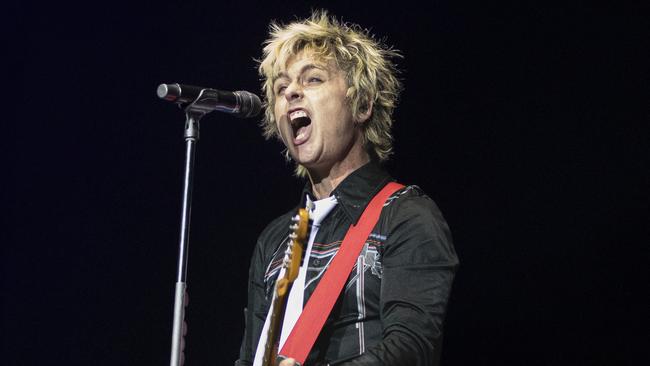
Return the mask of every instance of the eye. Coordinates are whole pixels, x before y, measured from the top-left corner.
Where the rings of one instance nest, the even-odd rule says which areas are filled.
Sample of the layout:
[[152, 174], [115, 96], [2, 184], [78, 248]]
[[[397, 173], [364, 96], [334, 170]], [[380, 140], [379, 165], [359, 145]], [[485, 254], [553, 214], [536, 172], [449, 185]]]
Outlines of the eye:
[[286, 85], [280, 85], [276, 87], [276, 94], [279, 95], [283, 93], [284, 93], [284, 92], [287, 87]]
[[322, 82], [322, 79], [320, 77], [314, 76], [312, 76], [307, 79], [308, 84], [309, 83], [318, 83]]

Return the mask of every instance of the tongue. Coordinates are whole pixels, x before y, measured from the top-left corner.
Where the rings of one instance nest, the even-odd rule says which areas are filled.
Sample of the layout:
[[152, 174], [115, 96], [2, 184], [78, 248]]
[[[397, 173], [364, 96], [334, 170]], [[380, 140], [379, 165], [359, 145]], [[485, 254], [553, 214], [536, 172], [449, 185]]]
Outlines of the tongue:
[[302, 126], [304, 127], [300, 127], [296, 132], [296, 136], [295, 139], [297, 140], [301, 140], [305, 137], [307, 130], [307, 126]]

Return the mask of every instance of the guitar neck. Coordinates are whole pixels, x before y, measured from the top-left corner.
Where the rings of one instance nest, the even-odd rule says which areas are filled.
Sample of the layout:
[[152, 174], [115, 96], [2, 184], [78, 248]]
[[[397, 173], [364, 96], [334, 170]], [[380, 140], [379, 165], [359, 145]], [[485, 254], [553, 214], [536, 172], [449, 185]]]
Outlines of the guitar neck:
[[302, 252], [307, 236], [309, 221], [309, 216], [307, 210], [300, 209], [298, 215], [292, 218], [291, 233], [289, 237], [291, 240], [288, 246], [283, 265], [284, 275], [276, 281], [275, 288], [275, 293], [269, 327], [264, 351], [263, 366], [276, 366], [281, 329], [287, 305], [288, 296], [293, 283], [298, 275], [299, 270], [302, 258]]
[[287, 304], [287, 294], [285, 294], [276, 296], [273, 302], [273, 311], [271, 315], [265, 348], [263, 366], [276, 366], [280, 335]]

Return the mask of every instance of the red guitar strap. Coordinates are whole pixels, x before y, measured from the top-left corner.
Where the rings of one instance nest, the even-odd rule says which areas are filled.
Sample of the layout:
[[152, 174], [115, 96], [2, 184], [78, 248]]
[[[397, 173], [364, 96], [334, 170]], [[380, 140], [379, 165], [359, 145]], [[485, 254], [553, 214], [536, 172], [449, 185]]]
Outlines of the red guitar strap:
[[375, 195], [366, 208], [356, 225], [352, 225], [346, 234], [340, 248], [308, 301], [279, 354], [285, 357], [290, 357], [296, 360], [299, 364], [303, 365], [338, 297], [368, 237], [378, 220], [384, 204], [389, 196], [404, 186], [398, 183], [390, 182], [380, 192]]

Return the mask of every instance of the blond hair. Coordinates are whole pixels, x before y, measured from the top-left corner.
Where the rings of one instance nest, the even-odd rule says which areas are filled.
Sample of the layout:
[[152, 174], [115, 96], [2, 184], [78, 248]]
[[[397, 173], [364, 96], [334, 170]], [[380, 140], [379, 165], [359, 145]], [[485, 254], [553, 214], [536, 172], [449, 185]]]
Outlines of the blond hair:
[[[348, 87], [347, 96], [354, 118], [365, 112], [372, 106], [372, 115], [363, 125], [364, 146], [372, 158], [379, 161], [385, 161], [392, 152], [392, 114], [402, 87], [397, 77], [397, 70], [391, 58], [400, 57], [399, 53], [375, 40], [367, 31], [354, 24], [343, 23], [330, 16], [323, 10], [317, 10], [307, 19], [295, 21], [287, 25], [281, 25], [275, 22], [271, 23], [269, 32], [270, 38], [264, 42], [263, 57], [259, 66], [259, 72], [263, 79], [263, 90], [265, 97], [265, 115], [262, 124], [265, 138], [280, 137], [274, 114], [275, 94], [273, 88], [274, 82], [289, 58], [303, 51], [308, 51], [325, 60], [334, 60], [336, 64], [346, 75]], [[300, 165], [297, 170], [298, 176], [304, 176], [306, 172]]]

